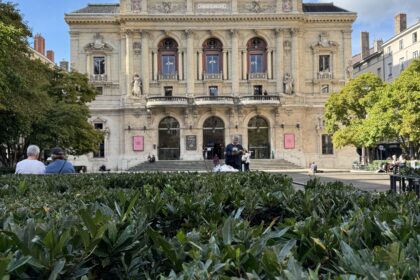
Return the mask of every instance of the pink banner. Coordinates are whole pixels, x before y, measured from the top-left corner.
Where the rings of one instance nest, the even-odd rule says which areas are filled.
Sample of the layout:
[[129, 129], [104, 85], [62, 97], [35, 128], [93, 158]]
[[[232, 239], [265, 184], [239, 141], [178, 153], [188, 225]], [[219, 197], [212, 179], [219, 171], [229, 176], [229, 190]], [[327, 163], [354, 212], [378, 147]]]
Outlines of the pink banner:
[[287, 149], [294, 149], [295, 147], [295, 135], [293, 134], [284, 134], [284, 148]]
[[136, 151], [143, 151], [144, 149], [144, 137], [142, 136], [133, 136], [133, 150]]

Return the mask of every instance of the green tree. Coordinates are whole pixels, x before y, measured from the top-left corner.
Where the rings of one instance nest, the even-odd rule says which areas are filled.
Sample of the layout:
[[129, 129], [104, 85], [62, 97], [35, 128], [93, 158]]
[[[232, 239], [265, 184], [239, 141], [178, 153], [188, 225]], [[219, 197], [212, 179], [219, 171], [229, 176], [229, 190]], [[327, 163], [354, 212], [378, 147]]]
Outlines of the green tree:
[[368, 110], [376, 101], [379, 98], [376, 94], [377, 90], [382, 88], [383, 84], [381, 80], [377, 75], [370, 73], [365, 73], [351, 80], [342, 88], [340, 92], [332, 93], [326, 104], [325, 109], [326, 132], [333, 134], [333, 142], [335, 147], [341, 147], [349, 145], [353, 145], [357, 147], [372, 147], [366, 143], [362, 133], [363, 129], [363, 123], [368, 115]]
[[26, 147], [31, 143], [40, 145], [41, 148], [46, 149], [60, 145], [73, 154], [77, 155], [96, 150], [98, 146], [101, 136], [87, 121], [90, 113], [86, 104], [95, 98], [95, 89], [89, 84], [86, 76], [76, 72], [68, 73], [58, 69], [52, 69], [38, 60], [32, 59], [27, 42], [27, 36], [31, 35], [28, 27], [24, 24], [18, 11], [14, 5], [0, 2], [0, 38], [5, 39], [0, 41], [0, 161], [4, 166], [13, 167], [17, 161], [24, 157]]
[[[381, 96], [368, 110], [368, 118], [364, 121], [363, 128], [363, 136], [365, 143], [374, 144], [386, 140], [396, 141], [400, 143], [404, 151], [412, 156], [418, 156], [420, 152], [420, 60], [414, 60], [404, 72], [395, 80], [378, 91], [375, 95], [376, 97]], [[367, 98], [373, 99], [370, 95]]]

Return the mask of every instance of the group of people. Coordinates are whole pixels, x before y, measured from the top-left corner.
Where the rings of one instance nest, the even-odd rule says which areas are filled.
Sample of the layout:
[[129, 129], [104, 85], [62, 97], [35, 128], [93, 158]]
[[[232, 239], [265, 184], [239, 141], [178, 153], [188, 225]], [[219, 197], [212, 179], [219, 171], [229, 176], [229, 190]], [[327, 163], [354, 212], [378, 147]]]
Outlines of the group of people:
[[381, 166], [381, 170], [382, 170], [386, 172], [390, 172], [397, 173], [398, 169], [406, 166], [406, 160], [404, 155], [400, 155], [397, 159], [397, 156], [393, 154], [392, 158], [388, 158], [386, 163], [383, 164], [383, 166]]
[[16, 168], [15, 174], [58, 174], [75, 173], [75, 169], [71, 162], [67, 161], [63, 148], [57, 147], [51, 149], [51, 162], [47, 165], [40, 161], [39, 162], [40, 148], [35, 145], [30, 145], [27, 149], [27, 159], [21, 161], [17, 163]]

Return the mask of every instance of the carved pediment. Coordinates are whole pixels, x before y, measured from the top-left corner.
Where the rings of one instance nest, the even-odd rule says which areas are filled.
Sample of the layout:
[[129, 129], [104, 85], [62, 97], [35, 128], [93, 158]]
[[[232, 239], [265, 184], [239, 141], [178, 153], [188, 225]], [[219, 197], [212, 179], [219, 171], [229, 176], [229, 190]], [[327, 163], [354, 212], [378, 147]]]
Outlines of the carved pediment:
[[325, 32], [321, 32], [319, 36], [319, 41], [316, 42], [311, 45], [311, 48], [314, 49], [335, 49], [337, 48], [339, 44], [337, 42], [329, 40], [328, 35], [329, 34]]
[[104, 42], [104, 40], [103, 36], [100, 35], [100, 33], [96, 33], [94, 37], [94, 41], [93, 42], [86, 45], [84, 49], [86, 50], [84, 51], [112, 51], [113, 49], [110, 45]]

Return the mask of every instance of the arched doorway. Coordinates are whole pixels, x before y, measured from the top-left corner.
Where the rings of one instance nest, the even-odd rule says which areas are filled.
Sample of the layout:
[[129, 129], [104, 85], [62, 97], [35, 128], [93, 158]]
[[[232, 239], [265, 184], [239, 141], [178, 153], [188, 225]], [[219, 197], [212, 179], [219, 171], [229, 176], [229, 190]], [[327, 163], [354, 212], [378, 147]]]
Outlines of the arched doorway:
[[159, 127], [159, 135], [158, 158], [160, 160], [179, 160], [180, 156], [180, 127], [179, 123], [175, 118], [171, 117], [166, 117], [160, 122]]
[[224, 145], [225, 132], [225, 128], [224, 123], [222, 119], [218, 117], [212, 116], [205, 120], [203, 127], [203, 143], [204, 157], [207, 159], [211, 159], [217, 154], [220, 159], [224, 159], [224, 151], [225, 143]]
[[263, 118], [258, 116], [254, 116], [256, 117], [251, 118], [248, 124], [248, 146], [251, 153], [252, 158], [257, 159], [270, 159], [270, 150], [269, 131], [269, 127], [268, 122]]

